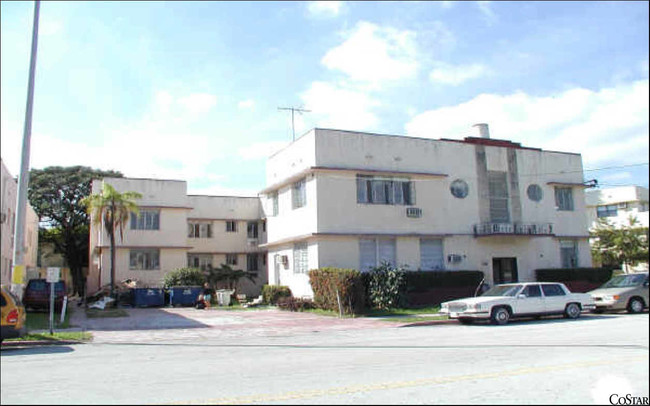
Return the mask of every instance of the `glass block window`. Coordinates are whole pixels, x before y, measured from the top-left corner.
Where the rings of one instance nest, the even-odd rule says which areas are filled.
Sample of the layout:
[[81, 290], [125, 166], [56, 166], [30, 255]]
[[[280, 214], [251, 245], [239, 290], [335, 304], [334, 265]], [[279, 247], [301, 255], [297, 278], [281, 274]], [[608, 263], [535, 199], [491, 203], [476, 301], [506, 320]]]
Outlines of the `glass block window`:
[[294, 273], [301, 274], [307, 274], [308, 270], [308, 244], [305, 242], [294, 244], [293, 255], [294, 259], [293, 268]]

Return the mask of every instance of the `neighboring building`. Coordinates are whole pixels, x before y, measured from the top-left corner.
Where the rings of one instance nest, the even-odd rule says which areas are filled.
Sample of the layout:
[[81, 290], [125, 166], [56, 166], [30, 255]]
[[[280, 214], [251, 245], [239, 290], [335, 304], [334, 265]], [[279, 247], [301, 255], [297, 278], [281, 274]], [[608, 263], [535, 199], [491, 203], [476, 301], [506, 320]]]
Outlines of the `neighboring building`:
[[[138, 281], [141, 286], [162, 286], [163, 276], [170, 271], [188, 266], [203, 267], [210, 265], [217, 267], [224, 263], [230, 264], [233, 268], [257, 272], [256, 284], [242, 279], [238, 287], [239, 292], [249, 295], [259, 295], [262, 287], [267, 281], [266, 253], [258, 244], [265, 242], [266, 234], [260, 203], [258, 197], [234, 197], [187, 195], [186, 181], [126, 178], [106, 178], [92, 181], [92, 193], [101, 193], [103, 183], [107, 182], [119, 192], [132, 191], [143, 194], [136, 202], [139, 207], [139, 216], [132, 215], [124, 231], [123, 240], [116, 236], [116, 282], [130, 279]], [[91, 221], [89, 271], [87, 290], [91, 293], [110, 283], [110, 245], [108, 236], [100, 226]]]
[[315, 128], [267, 159], [266, 189], [261, 191], [268, 228], [268, 243], [269, 283], [289, 286], [295, 296], [312, 296], [307, 270], [328, 266], [366, 270], [386, 260], [396, 265], [406, 265], [412, 270], [481, 270], [489, 283], [535, 280], [535, 268], [591, 267], [581, 154], [527, 148], [510, 141], [490, 139], [487, 124], [479, 124], [480, 136], [459, 140], [418, 138]]
[[[612, 187], [611, 188], [588, 190], [586, 194], [586, 204], [590, 229], [594, 229], [597, 225], [600, 219], [604, 219], [616, 227], [628, 226], [630, 217], [634, 217], [638, 222], [637, 226], [649, 228], [649, 197], [648, 188], [638, 186]], [[629, 270], [648, 270], [648, 262], [646, 261], [634, 266]]]
[[[1, 158], [0, 161], [0, 172], [1, 198], [0, 219], [1, 241], [0, 256], [1, 284], [11, 285], [15, 232], [15, 220], [16, 214], [17, 192], [18, 185], [16, 179], [12, 177]], [[37, 264], [38, 236], [38, 230], [39, 220], [37, 215], [29, 203], [27, 203], [25, 230], [25, 254], [24, 258], [26, 270], [26, 275], [33, 271]]]

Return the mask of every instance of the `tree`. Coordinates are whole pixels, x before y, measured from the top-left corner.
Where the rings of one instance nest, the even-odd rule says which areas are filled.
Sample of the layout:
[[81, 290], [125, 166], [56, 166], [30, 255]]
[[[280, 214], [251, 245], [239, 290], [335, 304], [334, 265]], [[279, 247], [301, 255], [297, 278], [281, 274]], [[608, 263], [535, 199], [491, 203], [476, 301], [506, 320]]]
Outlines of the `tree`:
[[634, 265], [642, 261], [648, 261], [648, 228], [639, 226], [639, 223], [635, 216], [630, 216], [628, 220], [628, 225], [616, 226], [605, 219], [599, 219], [598, 224], [591, 234], [593, 240], [592, 249], [592, 257], [603, 266], [622, 267], [626, 272], [630, 265]]
[[131, 213], [138, 214], [138, 209], [137, 204], [132, 200], [142, 198], [141, 194], [137, 192], [128, 191], [121, 193], [117, 192], [110, 184], [104, 182], [102, 192], [97, 194], [92, 194], [81, 201], [87, 208], [87, 212], [92, 215], [93, 221], [97, 224], [103, 224], [110, 240], [111, 255], [110, 258], [110, 289], [111, 297], [115, 297], [115, 258], [116, 254], [115, 245], [115, 234], [119, 229], [121, 241], [123, 238], [123, 230], [129, 219]]
[[67, 167], [53, 166], [42, 169], [31, 169], [29, 179], [28, 198], [31, 205], [39, 217], [40, 224], [39, 231], [39, 244], [48, 243], [52, 244], [56, 252], [62, 254], [70, 269], [73, 280], [73, 292], [84, 296], [85, 280], [83, 268], [88, 266], [89, 218], [84, 206], [80, 203], [82, 199], [90, 195], [92, 179], [100, 179], [104, 177], [123, 177], [121, 173], [113, 171], [104, 171], [82, 166], [75, 166]]

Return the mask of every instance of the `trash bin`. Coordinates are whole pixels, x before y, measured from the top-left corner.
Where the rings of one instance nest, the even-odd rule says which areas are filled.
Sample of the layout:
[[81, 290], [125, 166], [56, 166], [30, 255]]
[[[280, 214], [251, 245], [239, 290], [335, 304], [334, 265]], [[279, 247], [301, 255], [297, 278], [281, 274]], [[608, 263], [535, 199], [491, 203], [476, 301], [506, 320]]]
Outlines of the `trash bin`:
[[164, 292], [162, 288], [132, 288], [132, 303], [134, 307], [160, 307], [164, 306]]
[[222, 289], [216, 291], [216, 294], [218, 305], [223, 306], [229, 306], [232, 293], [235, 291], [231, 290]]
[[198, 297], [202, 293], [202, 288], [199, 286], [179, 286], [170, 288], [170, 305], [175, 306], [194, 306]]

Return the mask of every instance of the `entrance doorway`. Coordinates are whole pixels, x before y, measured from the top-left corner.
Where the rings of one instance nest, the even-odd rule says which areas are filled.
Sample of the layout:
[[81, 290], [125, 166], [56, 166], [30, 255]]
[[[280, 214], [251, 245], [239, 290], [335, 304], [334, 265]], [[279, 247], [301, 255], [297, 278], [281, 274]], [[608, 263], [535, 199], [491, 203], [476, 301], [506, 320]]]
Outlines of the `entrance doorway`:
[[494, 284], [500, 284], [507, 283], [518, 282], [517, 262], [516, 258], [493, 258], [493, 274]]

